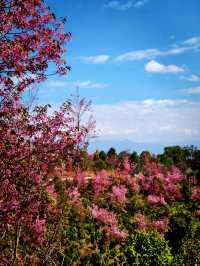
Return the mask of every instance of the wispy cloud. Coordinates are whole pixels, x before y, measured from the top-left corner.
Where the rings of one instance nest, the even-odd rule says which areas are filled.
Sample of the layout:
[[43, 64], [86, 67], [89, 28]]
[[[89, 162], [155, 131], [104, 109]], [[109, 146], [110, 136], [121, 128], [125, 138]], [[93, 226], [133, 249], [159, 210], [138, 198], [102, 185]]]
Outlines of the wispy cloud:
[[196, 75], [193, 74], [187, 77], [185, 76], [181, 76], [180, 78], [185, 80], [193, 82], [197, 82], [200, 81], [200, 77]]
[[[118, 62], [137, 61], [147, 59], [155, 59], [158, 57], [170, 56], [182, 54], [190, 51], [194, 52], [199, 51], [200, 47], [200, 37], [193, 37], [184, 41], [179, 44], [175, 44], [171, 47], [170, 48], [165, 50], [161, 50], [157, 48], [143, 49], [139, 50], [135, 50], [121, 54], [114, 58], [113, 57], [113, 62]], [[111, 59], [111, 55], [106, 55], [102, 54], [104, 55], [88, 56], [84, 56], [80, 57], [81, 60], [86, 63], [97, 64], [103, 64], [107, 62]], [[120, 1], [112, 1], [109, 3], [117, 3]]]
[[180, 67], [176, 65], [164, 65], [157, 62], [157, 61], [152, 60], [145, 65], [145, 70], [146, 72], [155, 73], [166, 73], [177, 74], [185, 71], [184, 68]]
[[123, 54], [115, 58], [114, 61], [118, 62], [129, 61], [133, 61], [145, 59], [153, 59], [159, 56], [164, 56], [181, 54], [189, 50], [191, 50], [194, 48], [190, 47], [176, 47], [165, 51], [162, 51], [158, 49], [151, 49], [137, 50], [126, 53]]
[[85, 81], [79, 81], [79, 80], [72, 82], [60, 81], [54, 80], [56, 81], [52, 81], [48, 82], [48, 86], [52, 87], [53, 88], [77, 88], [90, 89], [95, 89], [106, 88], [110, 86], [109, 84], [103, 83], [99, 83], [93, 82], [89, 80]]
[[145, 4], [146, 4], [148, 0], [139, 0], [141, 1], [136, 1], [134, 5], [135, 8], [140, 8]]
[[147, 49], [145, 50], [138, 50], [122, 54], [114, 59], [114, 61], [118, 62], [127, 61], [134, 61], [144, 59], [149, 59], [157, 57], [159, 54], [160, 56], [160, 51], [157, 49]]
[[103, 64], [107, 62], [109, 60], [110, 56], [108, 55], [97, 55], [95, 56], [83, 56], [82, 55], [81, 60], [86, 63], [99, 64]]
[[144, 4], [148, 2], [148, 0], [141, 0], [135, 1], [137, 0], [130, 0], [125, 2], [123, 1], [114, 0], [116, 1], [109, 1], [106, 5], [105, 3], [105, 7], [110, 8], [121, 11], [125, 11], [129, 9], [134, 7], [137, 8], [141, 8]]
[[165, 50], [161, 50], [156, 48], [145, 49], [141, 50], [134, 50], [120, 55], [115, 58], [114, 61], [117, 62], [133, 61], [145, 59], [154, 59], [160, 56], [166, 56], [182, 54], [189, 51], [196, 51], [200, 46], [200, 37], [193, 37], [189, 39], [186, 39], [188, 40], [181, 42], [178, 46], [177, 44], [173, 47]]
[[187, 94], [192, 95], [200, 94], [200, 86], [196, 86], [198, 87], [193, 87], [185, 89], [183, 89], [183, 92]]
[[124, 11], [132, 7], [133, 5], [133, 1], [128, 1], [125, 3], [123, 3], [119, 1], [112, 1], [108, 2], [105, 6], [106, 7], [122, 11]]
[[177, 142], [195, 140], [200, 140], [200, 125], [199, 121], [200, 105], [197, 103], [189, 101], [185, 99], [174, 100], [170, 99], [163, 99], [157, 100], [151, 99], [147, 99], [142, 101], [132, 101], [113, 104], [106, 104], [96, 105], [93, 107], [94, 113], [97, 123], [97, 127], [100, 131], [100, 137], [112, 138], [113, 139], [127, 139], [136, 142], [145, 142], [151, 143], [155, 142], [165, 143], [169, 141]]
[[97, 83], [90, 81], [77, 81], [73, 83], [74, 87], [83, 88], [98, 88], [96, 89], [101, 88], [105, 88], [109, 87], [109, 84], [103, 83]]
[[48, 86], [52, 88], [52, 87], [57, 88], [62, 88], [69, 87], [69, 84], [71, 83], [68, 82], [56, 80], [53, 80], [48, 82]]
[[184, 41], [184, 44], [189, 45], [195, 45], [200, 44], [200, 38], [198, 35], [197, 37], [193, 37], [188, 39]]

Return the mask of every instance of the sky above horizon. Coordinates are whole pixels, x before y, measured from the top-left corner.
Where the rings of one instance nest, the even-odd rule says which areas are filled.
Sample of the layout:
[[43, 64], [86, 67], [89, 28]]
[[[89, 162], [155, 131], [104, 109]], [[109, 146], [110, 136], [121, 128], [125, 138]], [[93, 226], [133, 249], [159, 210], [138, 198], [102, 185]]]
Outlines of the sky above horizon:
[[78, 87], [81, 95], [93, 101], [93, 110], [99, 132], [99, 137], [102, 141], [111, 139], [116, 141], [127, 140], [131, 142], [155, 145], [160, 144], [166, 145], [183, 144], [196, 144], [200, 143], [200, 37], [200, 0], [123, 0], [119, 1], [99, 0], [45, 0], [53, 12], [59, 17], [67, 16], [68, 20], [65, 27], [66, 31], [72, 32], [72, 40], [68, 43], [66, 58], [68, 63], [72, 68], [68, 76], [64, 77], [53, 76], [42, 85], [39, 91], [38, 98], [40, 103], [50, 103], [55, 107], [59, 105]]

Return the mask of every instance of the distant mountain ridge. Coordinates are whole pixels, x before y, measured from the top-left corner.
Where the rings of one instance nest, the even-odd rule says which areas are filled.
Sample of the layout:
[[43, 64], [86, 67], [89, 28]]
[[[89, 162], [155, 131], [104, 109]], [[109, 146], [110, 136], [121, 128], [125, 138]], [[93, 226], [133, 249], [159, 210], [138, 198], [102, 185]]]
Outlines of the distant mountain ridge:
[[126, 150], [135, 151], [139, 153], [145, 150], [147, 150], [153, 153], [157, 154], [162, 153], [164, 148], [168, 146], [174, 146], [178, 145], [183, 147], [192, 145], [198, 147], [200, 147], [200, 141], [197, 141], [193, 143], [138, 143], [127, 139], [121, 140], [115, 139], [101, 138], [97, 138], [93, 140], [92, 140], [89, 146], [89, 151], [92, 152], [96, 150], [101, 150], [108, 151], [111, 147], [115, 148], [117, 152], [120, 152]]

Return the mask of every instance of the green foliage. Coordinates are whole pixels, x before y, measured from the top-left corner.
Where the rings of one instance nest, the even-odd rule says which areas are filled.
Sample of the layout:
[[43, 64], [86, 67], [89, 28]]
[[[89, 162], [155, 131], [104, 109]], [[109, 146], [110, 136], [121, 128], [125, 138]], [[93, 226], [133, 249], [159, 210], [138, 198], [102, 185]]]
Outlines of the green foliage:
[[179, 146], [174, 146], [170, 147], [166, 147], [164, 150], [164, 154], [169, 157], [172, 158], [173, 162], [176, 164], [177, 164], [184, 161], [187, 156], [188, 151], [183, 149]]
[[114, 245], [114, 247], [110, 246], [108, 250], [107, 248], [107, 253], [105, 253], [105, 259], [106, 259], [103, 265], [107, 266], [108, 265], [123, 265], [127, 265], [127, 259], [124, 253], [124, 247], [122, 245], [118, 244], [119, 245]]
[[193, 218], [191, 222], [188, 230], [185, 235], [185, 236], [182, 240], [181, 245], [174, 259], [174, 265], [200, 265], [200, 221], [196, 219]]
[[92, 161], [89, 157], [86, 151], [82, 150], [84, 151], [81, 151], [80, 166], [83, 171], [91, 170], [93, 166], [93, 162]]
[[107, 169], [107, 165], [106, 162], [100, 159], [100, 160], [95, 161], [94, 165], [95, 169], [99, 171], [105, 169]]
[[191, 212], [187, 210], [183, 204], [174, 204], [174, 206], [170, 208], [171, 217], [169, 225], [170, 229], [166, 234], [165, 236], [166, 238], [169, 242], [169, 244], [172, 248], [173, 254], [176, 254], [180, 248], [182, 244], [183, 240], [186, 236], [187, 234], [190, 230], [192, 223], [193, 216], [192, 218], [191, 213]]
[[190, 182], [188, 180], [184, 182], [183, 182], [182, 186], [182, 190], [183, 198], [188, 202], [190, 199], [192, 194]]
[[133, 151], [129, 158], [130, 162], [135, 163], [139, 163], [139, 157], [137, 153], [137, 152], [134, 151], [134, 153]]
[[161, 163], [163, 163], [165, 166], [170, 167], [173, 165], [173, 159], [165, 154], [163, 154], [158, 157]]
[[140, 154], [140, 158], [143, 162], [143, 160], [148, 158], [149, 159], [153, 158], [152, 157], [152, 154], [148, 151], [144, 151]]
[[104, 161], [106, 161], [107, 157], [106, 153], [104, 151], [100, 151], [99, 154], [99, 158]]
[[157, 159], [162, 163], [167, 166], [172, 166], [173, 164], [177, 166], [188, 174], [188, 169], [191, 174], [196, 176], [198, 180], [199, 178], [200, 180], [200, 150], [193, 146], [187, 147], [173, 146], [169, 146], [164, 149], [164, 153], [159, 155], [158, 155]]
[[154, 231], [144, 232], [146, 231], [142, 231], [130, 236], [126, 248], [126, 254], [128, 262], [128, 265], [139, 265], [148, 266], [171, 265], [173, 257], [172, 256], [171, 251], [166, 240], [156, 232]]
[[117, 154], [115, 149], [114, 148], [110, 148], [108, 152], [107, 151], [107, 155], [108, 157], [112, 156], [116, 156]]

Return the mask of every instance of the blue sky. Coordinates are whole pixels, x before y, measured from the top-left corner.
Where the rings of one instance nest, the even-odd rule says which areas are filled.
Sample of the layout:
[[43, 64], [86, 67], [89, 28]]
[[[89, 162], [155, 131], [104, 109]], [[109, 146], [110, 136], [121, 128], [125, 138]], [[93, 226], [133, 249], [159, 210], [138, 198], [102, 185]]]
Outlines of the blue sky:
[[[50, 102], [53, 106], [57, 106], [64, 101], [66, 97], [78, 87], [81, 94], [92, 100], [94, 113], [99, 131], [99, 138], [96, 144], [97, 148], [107, 148], [109, 141], [119, 142], [125, 140], [128, 147], [124, 146], [118, 149], [134, 149], [134, 143], [145, 143], [146, 147], [156, 147], [160, 145], [187, 144], [200, 144], [200, 138], [200, 86], [200, 18], [199, 14], [200, 6], [200, 0], [123, 0], [119, 1], [99, 0], [45, 0], [57, 16], [67, 16], [66, 30], [72, 32], [72, 39], [68, 45], [66, 58], [72, 69], [67, 77], [53, 77], [45, 82], [41, 87], [38, 95], [40, 104]], [[101, 141], [101, 147], [97, 145]]]

